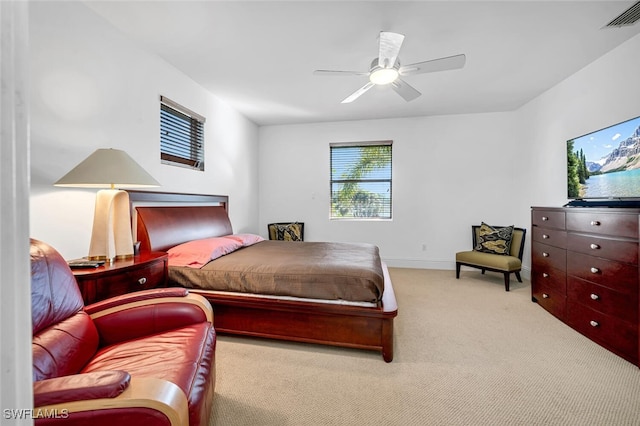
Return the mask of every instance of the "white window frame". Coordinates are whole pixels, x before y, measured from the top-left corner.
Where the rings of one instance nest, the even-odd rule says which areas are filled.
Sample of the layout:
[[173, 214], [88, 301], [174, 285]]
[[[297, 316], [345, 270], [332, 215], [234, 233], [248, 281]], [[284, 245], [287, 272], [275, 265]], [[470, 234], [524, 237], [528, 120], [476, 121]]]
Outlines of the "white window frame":
[[[393, 142], [389, 140], [384, 141], [346, 142], [330, 143], [330, 207], [329, 218], [332, 220], [392, 220], [393, 216], [393, 196], [392, 192], [393, 184], [392, 180], [393, 164], [392, 148]], [[371, 172], [364, 176], [356, 177], [342, 175], [338, 175], [340, 172], [338, 168], [357, 165], [355, 157], [353, 164], [334, 164], [334, 150], [345, 149], [375, 147], [389, 147], [389, 165], [383, 169], [388, 169], [388, 174], [385, 170], [384, 177]], [[361, 184], [368, 186], [380, 184], [383, 185], [388, 185], [387, 192], [389, 197], [384, 197], [382, 205], [375, 203], [361, 206], [358, 212], [353, 205], [343, 208], [344, 213], [338, 212], [339, 206], [337, 202], [338, 188], [342, 189], [344, 184], [355, 184], [359, 189]], [[381, 209], [376, 215], [371, 215], [371, 209]], [[373, 191], [364, 191], [360, 190], [359, 192], [370, 193]], [[377, 167], [378, 171], [384, 170]]]

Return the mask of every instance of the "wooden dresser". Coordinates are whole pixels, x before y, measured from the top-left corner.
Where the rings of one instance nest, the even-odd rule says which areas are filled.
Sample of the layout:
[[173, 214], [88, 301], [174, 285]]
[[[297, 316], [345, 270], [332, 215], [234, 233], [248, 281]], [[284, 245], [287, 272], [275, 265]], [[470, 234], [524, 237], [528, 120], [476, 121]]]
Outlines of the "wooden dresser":
[[634, 364], [639, 365], [639, 304], [639, 266], [638, 255], [640, 208], [568, 208], [532, 207], [532, 299], [559, 319], [590, 339]]

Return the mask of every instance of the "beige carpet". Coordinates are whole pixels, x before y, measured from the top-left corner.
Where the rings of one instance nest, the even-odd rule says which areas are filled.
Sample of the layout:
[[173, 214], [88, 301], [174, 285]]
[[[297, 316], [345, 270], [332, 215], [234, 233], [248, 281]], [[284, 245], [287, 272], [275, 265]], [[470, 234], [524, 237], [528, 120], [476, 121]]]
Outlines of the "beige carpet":
[[219, 336], [217, 351], [217, 378], [213, 425], [232, 425], [640, 425], [640, 369], [593, 343], [557, 320], [530, 300], [530, 284], [513, 282], [510, 293], [504, 291], [502, 275], [463, 270], [460, 280], [456, 280], [454, 271], [403, 269], [390, 269], [399, 307], [399, 314], [395, 322], [395, 357], [393, 363], [385, 363], [379, 353], [313, 345], [226, 336]]

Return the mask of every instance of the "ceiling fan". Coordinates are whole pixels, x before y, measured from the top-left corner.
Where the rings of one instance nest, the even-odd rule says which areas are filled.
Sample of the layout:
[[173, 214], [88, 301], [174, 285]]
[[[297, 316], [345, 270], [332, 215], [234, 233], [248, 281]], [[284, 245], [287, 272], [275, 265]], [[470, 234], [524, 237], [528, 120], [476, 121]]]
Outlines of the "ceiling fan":
[[418, 97], [421, 93], [399, 77], [418, 74], [463, 68], [466, 58], [464, 54], [450, 56], [407, 65], [401, 65], [398, 59], [398, 55], [405, 37], [401, 34], [381, 31], [379, 37], [379, 56], [372, 61], [368, 72], [353, 71], [321, 70], [314, 71], [314, 75], [359, 75], [368, 76], [369, 80], [366, 84], [344, 99], [341, 103], [349, 103], [354, 101], [375, 85], [389, 85], [403, 98], [408, 102]]

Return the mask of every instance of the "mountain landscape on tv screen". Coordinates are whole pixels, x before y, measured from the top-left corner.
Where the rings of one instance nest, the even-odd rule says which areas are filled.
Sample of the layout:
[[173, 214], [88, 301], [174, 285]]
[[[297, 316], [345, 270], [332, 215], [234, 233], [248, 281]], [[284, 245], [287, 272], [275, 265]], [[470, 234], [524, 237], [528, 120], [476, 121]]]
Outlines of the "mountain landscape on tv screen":
[[628, 138], [620, 142], [617, 148], [614, 149], [605, 157], [596, 162], [586, 161], [587, 168], [590, 173], [607, 173], [617, 171], [631, 170], [640, 168], [640, 125]]
[[567, 194], [569, 199], [594, 199], [598, 198], [615, 199], [635, 199], [640, 200], [640, 117], [635, 118], [567, 141]]

